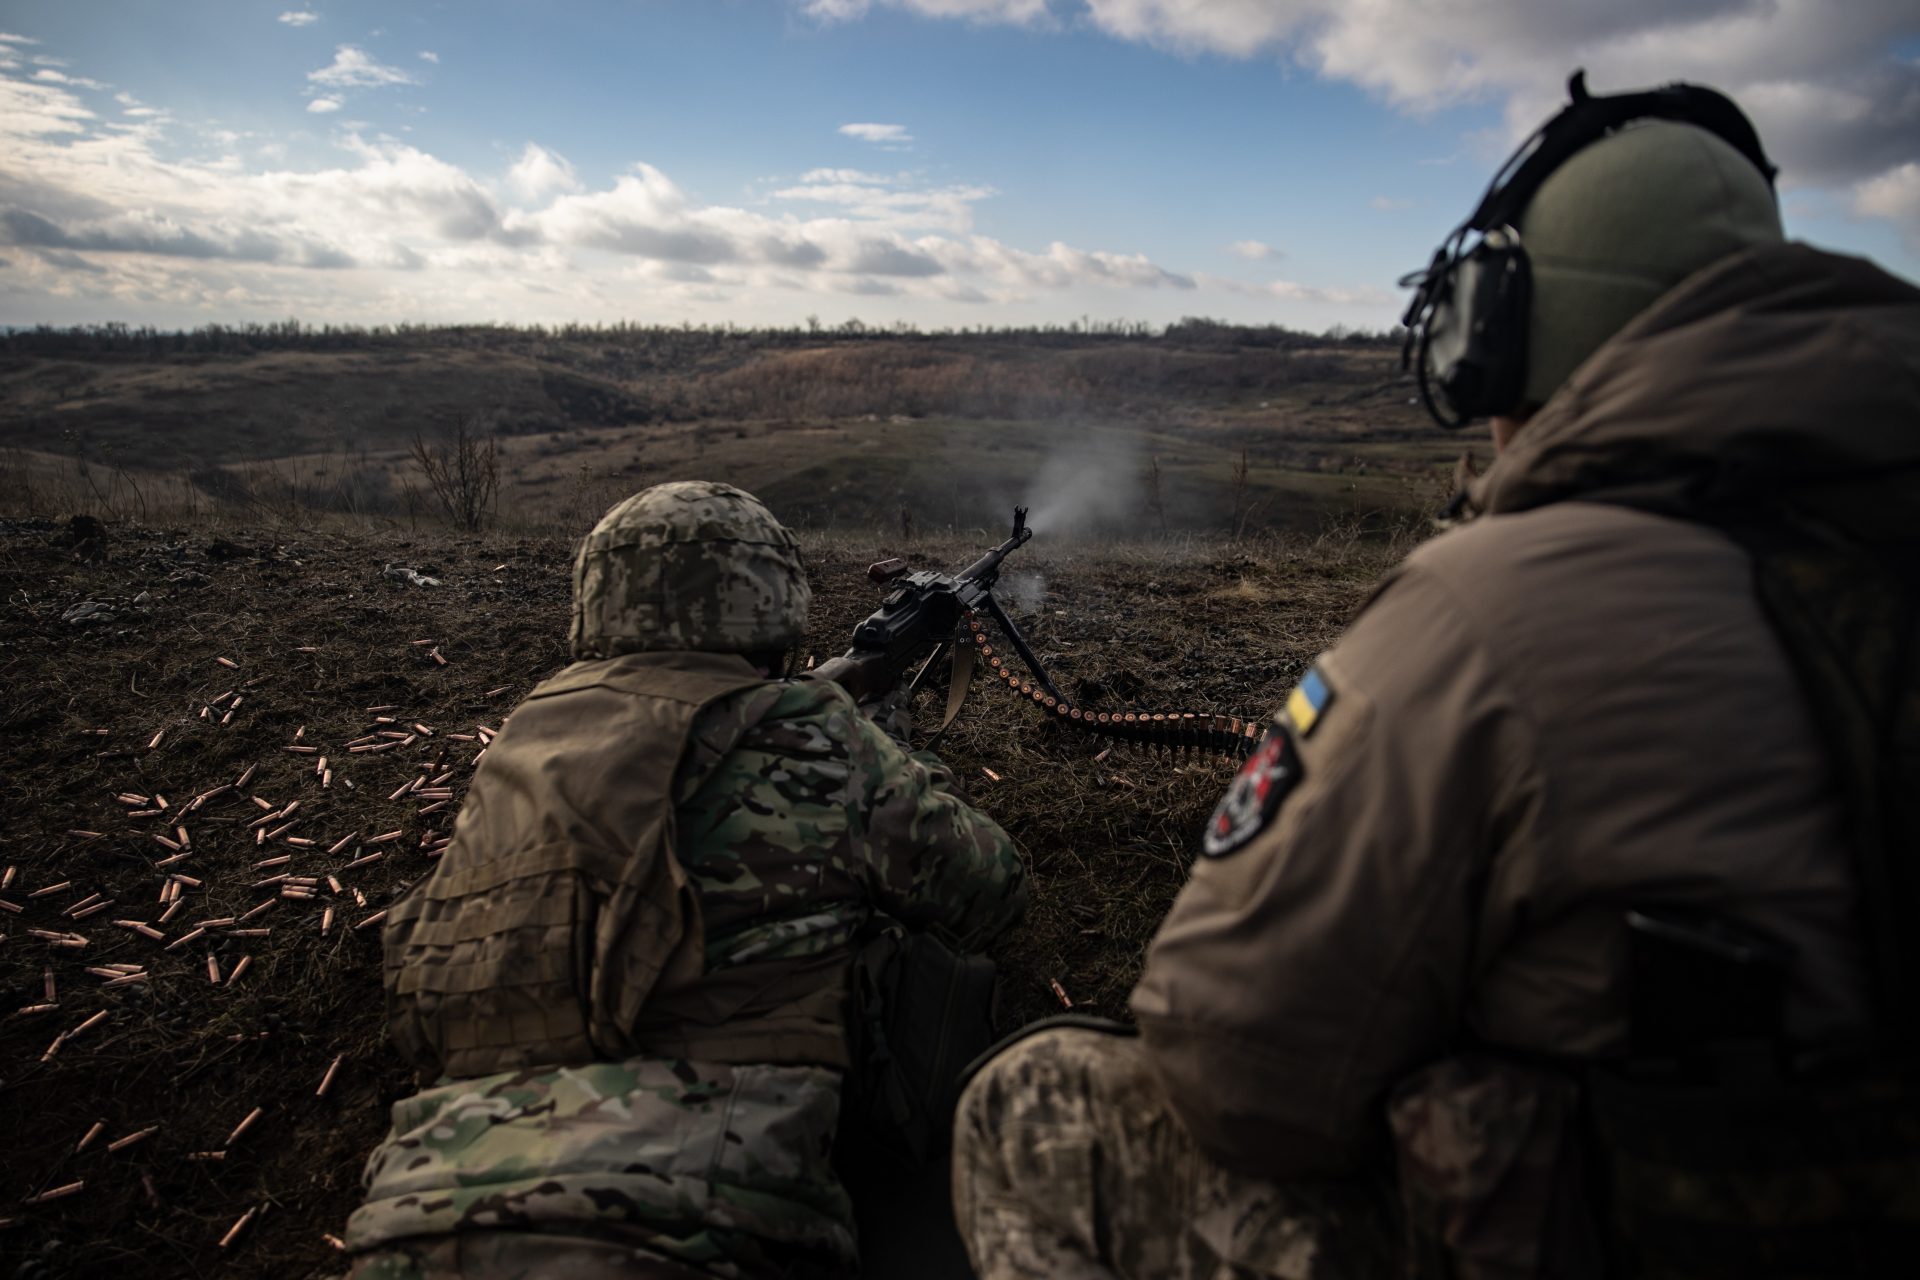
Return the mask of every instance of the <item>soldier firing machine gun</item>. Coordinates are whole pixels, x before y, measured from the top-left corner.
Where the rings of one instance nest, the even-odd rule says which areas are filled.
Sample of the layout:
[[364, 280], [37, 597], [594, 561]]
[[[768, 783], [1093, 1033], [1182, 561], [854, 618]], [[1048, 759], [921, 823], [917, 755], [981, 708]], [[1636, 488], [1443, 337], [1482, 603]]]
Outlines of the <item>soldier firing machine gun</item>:
[[[1075, 706], [1055, 685], [1013, 620], [992, 593], [1004, 559], [1032, 538], [1024, 507], [1016, 507], [1011, 537], [956, 574], [911, 570], [900, 558], [878, 561], [867, 570], [872, 582], [893, 587], [878, 609], [855, 629], [851, 650], [816, 667], [810, 675], [839, 683], [860, 702], [876, 698], [894, 688], [916, 660], [926, 653], [907, 689], [918, 692], [946, 653], [953, 655], [943, 730], [955, 719], [970, 690], [976, 659], [986, 663], [990, 677], [1060, 722], [1118, 740], [1168, 748], [1200, 749], [1242, 757], [1257, 744], [1264, 725], [1240, 716], [1187, 712], [1154, 713], [1090, 711]], [[1023, 677], [990, 641], [981, 613], [993, 622], [1027, 671]]]

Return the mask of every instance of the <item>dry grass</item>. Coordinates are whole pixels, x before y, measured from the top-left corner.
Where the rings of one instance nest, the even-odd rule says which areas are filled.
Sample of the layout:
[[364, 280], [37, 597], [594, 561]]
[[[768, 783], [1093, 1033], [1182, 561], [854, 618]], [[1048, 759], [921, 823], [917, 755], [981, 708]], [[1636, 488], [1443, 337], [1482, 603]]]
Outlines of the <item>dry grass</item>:
[[[1004, 535], [1000, 515], [1090, 474], [1124, 486], [1151, 466], [1167, 536], [1139, 542], [1141, 503], [1121, 503], [1101, 542], [1046, 527], [1009, 567], [1004, 596], [1062, 687], [1087, 708], [1265, 714], [1334, 635], [1375, 576], [1404, 550], [1454, 447], [1420, 428], [1387, 352], [1217, 343], [950, 340], [759, 348], [692, 333], [679, 357], [591, 337], [519, 335], [498, 350], [411, 340], [392, 348], [153, 358], [0, 357], [0, 515], [0, 630], [0, 867], [17, 867], [0, 913], [0, 1089], [12, 1140], [0, 1180], [0, 1258], [21, 1275], [322, 1275], [339, 1266], [327, 1241], [357, 1203], [359, 1168], [410, 1080], [385, 1045], [376, 926], [354, 930], [432, 866], [421, 842], [449, 828], [480, 744], [460, 741], [563, 663], [570, 543], [617, 498], [659, 480], [708, 477], [742, 483], [803, 530], [815, 584], [812, 652], [835, 653], [876, 600], [860, 571], [891, 553], [928, 566], [959, 564]], [[1121, 1016], [1147, 941], [1185, 877], [1202, 821], [1232, 772], [1228, 760], [1106, 745], [982, 682], [939, 752], [1030, 858], [1035, 906], [1001, 951], [1007, 1025], [1059, 1010], [1054, 982], [1082, 1009]], [[500, 426], [500, 522], [480, 536], [449, 536], [419, 498], [406, 441], [482, 411]], [[255, 767], [245, 792], [221, 792], [188, 817], [193, 885], [165, 935], [271, 901], [270, 874], [338, 875], [342, 891], [269, 906], [263, 938], [211, 932], [173, 951], [111, 921], [157, 920], [167, 838], [183, 805]], [[348, 752], [382, 714], [437, 730], [376, 754]], [[455, 800], [441, 810], [393, 794], [422, 769], [450, 774]], [[253, 796], [302, 809], [275, 842], [255, 843]], [[107, 989], [87, 967], [145, 963], [151, 982]], [[380, 860], [346, 871], [360, 845], [335, 840], [399, 830]], [[106, 519], [106, 545], [71, 545], [72, 515]], [[168, 796], [167, 813], [134, 818], [121, 793]], [[417, 589], [382, 574], [392, 561], [443, 579]], [[61, 914], [94, 892], [116, 905], [78, 921]], [[34, 929], [84, 933], [85, 950], [51, 947]], [[109, 622], [62, 621], [83, 600], [108, 606]], [[208, 982], [208, 950], [224, 973], [251, 957], [237, 986]], [[311, 755], [286, 746], [322, 747], [335, 777], [322, 787]], [[227, 1135], [255, 1105], [265, 1114], [238, 1142]], [[259, 1210], [229, 1248], [217, 1242], [248, 1210]], [[28, 1199], [78, 1181], [83, 1189], [41, 1205]], [[343, 1065], [325, 1098], [314, 1092], [335, 1058]], [[115, 1152], [107, 1143], [157, 1125], [152, 1135]], [[41, 1060], [58, 1035], [107, 1013]]]
[[[450, 826], [454, 805], [429, 815], [389, 794], [436, 758], [463, 792], [479, 745], [448, 737], [498, 720], [534, 682], [565, 662], [566, 541], [323, 533], [109, 530], [105, 560], [79, 559], [53, 521], [0, 522], [0, 676], [1, 864], [20, 869], [4, 897], [25, 909], [0, 917], [0, 1080], [11, 1138], [0, 1185], [0, 1253], [44, 1276], [95, 1276], [119, 1266], [146, 1275], [318, 1276], [339, 1263], [327, 1242], [357, 1202], [359, 1169], [409, 1079], [384, 1042], [376, 928], [353, 929], [431, 867], [420, 838]], [[1274, 705], [1399, 546], [1357, 534], [1326, 538], [1186, 539], [1122, 547], [1035, 541], [1013, 567], [1017, 614], [1060, 681], [1085, 705], [1260, 712]], [[1050, 721], [983, 683], [940, 752], [1031, 858], [1035, 908], [1001, 951], [1008, 1025], [1058, 1009], [1052, 979], [1083, 1009], [1120, 1015], [1146, 941], [1184, 877], [1200, 823], [1232, 771], [1227, 761], [1115, 748]], [[202, 881], [165, 933], [171, 942], [193, 921], [241, 914], [273, 893], [256, 861], [290, 853], [295, 874], [338, 874], [346, 893], [269, 907], [266, 938], [208, 936], [173, 951], [109, 922], [157, 919], [162, 835], [185, 803], [257, 766], [244, 794], [225, 792], [188, 817], [193, 856], [174, 867]], [[963, 559], [974, 543], [841, 534], [808, 540], [816, 584], [813, 650], [833, 653], [875, 599], [860, 570], [886, 553], [936, 565]], [[316, 845], [255, 844], [253, 796], [303, 804], [293, 836]], [[347, 753], [381, 713], [437, 733], [374, 755]], [[385, 859], [345, 872], [356, 844], [327, 856], [336, 839], [398, 830]], [[108, 990], [84, 969], [116, 961], [147, 965], [151, 984]], [[230, 724], [198, 716], [217, 693], [251, 682]], [[59, 620], [80, 599], [108, 603], [114, 621], [78, 627]], [[169, 816], [133, 819], [119, 792], [167, 795]], [[441, 588], [412, 588], [381, 574], [391, 560], [443, 577]], [[319, 786], [314, 755], [284, 751], [301, 729], [336, 769], [332, 787]], [[255, 1105], [266, 1115], [218, 1161], [202, 1160]], [[253, 957], [237, 987], [208, 984], [207, 939], [223, 970]], [[94, 891], [117, 900], [106, 912], [71, 922], [61, 912]], [[30, 928], [84, 932], [86, 950], [53, 949]], [[43, 1001], [43, 969], [53, 969], [59, 1008], [20, 1016], [11, 1011]], [[103, 1009], [108, 1016], [41, 1061], [53, 1038]], [[263, 1209], [228, 1249], [216, 1243], [238, 1217]], [[25, 1200], [79, 1179], [82, 1191], [41, 1205]], [[154, 1135], [114, 1153], [104, 1143], [156, 1124]], [[344, 1063], [328, 1097], [314, 1092], [335, 1057]], [[107, 1128], [85, 1153], [73, 1147], [95, 1122]], [[37, 899], [26, 895], [64, 880], [72, 887]]]
[[0, 513], [62, 517], [76, 512], [159, 525], [217, 519], [254, 525], [347, 517], [416, 532], [431, 513], [409, 442], [483, 417], [499, 435], [501, 518], [522, 533], [566, 531], [614, 491], [694, 476], [732, 480], [764, 496], [798, 526], [874, 527], [911, 508], [921, 529], [962, 528], [1087, 466], [1100, 470], [1100, 488], [1137, 488], [1150, 467], [1160, 475], [1166, 528], [1214, 533], [1317, 529], [1324, 517], [1419, 507], [1451, 464], [1454, 445], [1426, 427], [1391, 351], [1366, 347], [1252, 346], [1158, 339], [1059, 339], [1057, 345], [984, 336], [760, 346], [721, 335], [685, 335], [686, 359], [665, 364], [611, 341], [518, 334], [493, 351], [415, 334], [382, 349], [207, 355], [0, 356]]

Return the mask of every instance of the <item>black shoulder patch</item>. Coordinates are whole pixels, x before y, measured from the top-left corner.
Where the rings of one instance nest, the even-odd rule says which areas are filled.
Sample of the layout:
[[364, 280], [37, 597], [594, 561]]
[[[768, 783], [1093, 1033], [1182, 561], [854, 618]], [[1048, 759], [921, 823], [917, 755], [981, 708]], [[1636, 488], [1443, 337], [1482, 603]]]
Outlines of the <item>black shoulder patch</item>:
[[1222, 857], [1241, 849], [1268, 826], [1285, 797], [1304, 775], [1288, 726], [1277, 722], [1242, 768], [1210, 817], [1203, 841], [1203, 853], [1210, 857]]

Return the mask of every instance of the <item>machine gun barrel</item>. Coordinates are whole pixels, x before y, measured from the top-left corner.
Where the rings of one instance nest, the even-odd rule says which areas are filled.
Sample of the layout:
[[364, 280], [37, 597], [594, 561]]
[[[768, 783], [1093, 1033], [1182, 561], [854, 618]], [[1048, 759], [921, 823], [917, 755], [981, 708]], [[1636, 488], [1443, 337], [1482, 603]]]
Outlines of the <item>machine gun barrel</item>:
[[1012, 533], [1009, 538], [957, 575], [957, 581], [989, 589], [996, 579], [1000, 565], [1008, 555], [1031, 539], [1033, 532], [1026, 524], [1027, 508], [1016, 506]]

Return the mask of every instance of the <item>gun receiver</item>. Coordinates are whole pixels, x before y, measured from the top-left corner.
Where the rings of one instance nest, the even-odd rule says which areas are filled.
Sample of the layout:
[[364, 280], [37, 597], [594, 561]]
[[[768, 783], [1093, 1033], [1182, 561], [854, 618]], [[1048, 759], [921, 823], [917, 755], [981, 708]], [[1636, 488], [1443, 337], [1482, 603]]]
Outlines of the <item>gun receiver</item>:
[[[991, 593], [1005, 558], [1031, 539], [1033, 532], [1026, 524], [1027, 508], [1016, 507], [1011, 536], [955, 575], [925, 570], [912, 572], [898, 559], [880, 561], [869, 568], [868, 576], [877, 583], [893, 585], [878, 609], [855, 629], [850, 651], [819, 666], [813, 675], [839, 683], [862, 702], [891, 690], [920, 653], [948, 644], [967, 613], [984, 607], [1011, 636], [1018, 633]], [[1041, 681], [1047, 679], [1021, 638], [1015, 646]]]

